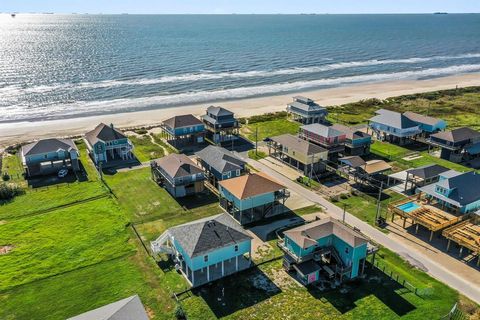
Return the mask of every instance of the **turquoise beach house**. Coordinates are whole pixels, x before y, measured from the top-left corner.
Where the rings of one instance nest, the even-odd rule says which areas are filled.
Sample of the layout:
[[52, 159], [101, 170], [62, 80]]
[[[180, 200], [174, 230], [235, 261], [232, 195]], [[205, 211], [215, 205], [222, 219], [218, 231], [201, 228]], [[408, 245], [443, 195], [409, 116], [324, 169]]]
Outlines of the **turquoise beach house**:
[[251, 263], [251, 243], [252, 237], [248, 235], [242, 227], [227, 214], [223, 213], [218, 215], [201, 219], [170, 228], [157, 239], [150, 244], [153, 254], [168, 253], [176, 264], [176, 268], [181, 272], [193, 287], [199, 286], [250, 267]]
[[285, 201], [290, 195], [285, 186], [275, 181], [267, 175], [262, 173], [254, 173], [245, 175], [238, 177], [225, 180], [219, 182], [220, 206], [228, 213], [243, 225], [249, 223], [261, 220], [285, 211]]
[[316, 282], [322, 278], [343, 281], [349, 279], [353, 279], [363, 274], [366, 259], [368, 251], [367, 248], [368, 241], [363, 235], [339, 221], [330, 217], [327, 217], [284, 232], [284, 240], [279, 242], [280, 248], [285, 252], [283, 265], [286, 270], [295, 273], [298, 280], [306, 285]]
[[87, 147], [92, 159], [97, 166], [101, 163], [105, 166], [108, 164], [113, 165], [120, 164], [120, 162], [128, 162], [135, 159], [133, 153], [133, 145], [126, 135], [116, 128], [115, 128], [113, 124], [107, 125], [101, 122], [94, 130], [90, 131], [85, 134], [85, 139]]
[[191, 114], [175, 116], [166, 120], [162, 122], [161, 126], [164, 136], [168, 139], [169, 143], [177, 147], [180, 146], [187, 146], [192, 144], [203, 143], [206, 133], [205, 124], [200, 120]]

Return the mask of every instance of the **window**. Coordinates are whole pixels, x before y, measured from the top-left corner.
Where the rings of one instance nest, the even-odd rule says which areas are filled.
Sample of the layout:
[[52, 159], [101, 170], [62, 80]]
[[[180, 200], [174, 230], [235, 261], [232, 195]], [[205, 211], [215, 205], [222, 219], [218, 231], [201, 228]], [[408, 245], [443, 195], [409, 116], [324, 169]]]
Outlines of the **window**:
[[349, 254], [347, 253], [349, 253], [349, 249], [347, 246], [345, 249], [345, 253]]
[[240, 176], [241, 171], [242, 170], [238, 169], [236, 171], [236, 176]]
[[208, 262], [208, 255], [205, 255], [204, 258], [204, 262]]
[[238, 245], [235, 245], [234, 250], [236, 252], [238, 252], [239, 248]]

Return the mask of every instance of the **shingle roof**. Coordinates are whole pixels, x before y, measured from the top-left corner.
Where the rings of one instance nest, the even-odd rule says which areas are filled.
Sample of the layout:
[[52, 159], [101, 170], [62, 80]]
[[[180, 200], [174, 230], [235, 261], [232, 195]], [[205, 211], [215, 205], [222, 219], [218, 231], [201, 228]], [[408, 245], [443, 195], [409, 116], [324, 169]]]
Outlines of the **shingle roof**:
[[451, 142], [457, 142], [464, 141], [470, 139], [474, 139], [480, 137], [480, 132], [477, 131], [468, 127], [463, 127], [449, 131], [445, 131], [436, 133], [437, 134], [432, 134], [431, 137]]
[[321, 147], [315, 144], [309, 142], [296, 136], [289, 134], [285, 134], [269, 138], [275, 142], [283, 146], [296, 151], [302, 154], [307, 155], [311, 155], [320, 153], [324, 152], [328, 152], [328, 150]]
[[133, 296], [129, 297], [104, 306], [73, 317], [66, 320], [147, 320], [149, 319], [144, 307], [137, 294]]
[[55, 152], [61, 149], [67, 151], [74, 150], [78, 151], [77, 147], [73, 141], [69, 139], [60, 139], [53, 138], [47, 139], [40, 140], [36, 142], [28, 144], [22, 147], [22, 154], [25, 156], [30, 155], [41, 154], [51, 152]]
[[370, 135], [357, 129], [346, 126], [339, 124], [333, 124], [331, 127], [345, 134], [347, 139], [351, 139], [352, 140], [360, 138], [368, 137], [372, 137]]
[[427, 165], [420, 167], [408, 170], [408, 173], [421, 178], [423, 179], [427, 179], [438, 176], [442, 173], [449, 171], [450, 169], [444, 167], [437, 164], [429, 164], [431, 165]]
[[334, 235], [341, 239], [353, 247], [357, 247], [369, 241], [363, 236], [363, 235], [343, 224], [339, 221], [331, 217], [327, 217], [317, 221], [306, 224], [284, 232], [284, 235], [288, 237], [304, 249], [316, 244], [318, 240], [327, 236]]
[[437, 118], [423, 115], [414, 112], [408, 111], [403, 113], [406, 117], [415, 122], [430, 125], [435, 125], [442, 121], [442, 120]]
[[224, 148], [218, 146], [214, 146], [210, 145], [195, 154], [198, 156], [205, 162], [217, 171], [221, 173], [230, 172], [230, 171], [239, 170], [243, 169], [245, 162], [239, 158], [233, 153], [229, 151]]
[[403, 114], [397, 112], [384, 109], [377, 110], [377, 115], [371, 118], [370, 121], [387, 125], [395, 128], [399, 128], [403, 129], [410, 128], [418, 126], [415, 122], [411, 120]]
[[480, 186], [480, 174], [473, 172], [467, 172], [450, 178], [439, 181], [436, 185], [452, 190], [453, 188], [453, 192], [447, 197], [457, 202], [461, 205], [465, 205], [476, 201], [480, 199], [480, 188], [477, 187]]
[[218, 116], [234, 115], [234, 113], [222, 107], [218, 106], [213, 106], [213, 105], [207, 108], [207, 113], [209, 113]]
[[244, 199], [255, 196], [273, 192], [281, 190], [286, 188], [285, 186], [275, 181], [270, 177], [263, 173], [254, 173], [226, 180], [219, 182], [220, 185], [227, 190], [232, 194], [238, 199]]
[[337, 130], [331, 126], [326, 126], [318, 123], [314, 123], [314, 124], [305, 125], [301, 127], [302, 130], [309, 131], [320, 136], [325, 137], [337, 137], [345, 134]]
[[163, 121], [163, 125], [164, 124], [172, 128], [178, 128], [204, 124], [200, 121], [200, 120], [191, 114], [186, 114], [188, 115], [183, 115], [175, 116], [173, 117]]
[[86, 133], [85, 136], [87, 140], [92, 146], [100, 140], [105, 142], [117, 140], [127, 138], [127, 136], [123, 134], [120, 130], [116, 129], [112, 124], [109, 126], [101, 122], [95, 129]]
[[169, 234], [178, 242], [189, 257], [191, 258], [204, 255], [212, 251], [246, 241], [253, 239], [229, 215], [224, 213], [214, 216], [205, 218], [174, 227], [169, 229]]
[[292, 106], [296, 108], [307, 112], [320, 111], [324, 111], [327, 109], [324, 107], [320, 106], [316, 104], [307, 104], [296, 101], [294, 101], [290, 103], [289, 102], [288, 106]]
[[359, 156], [346, 156], [348, 157], [343, 157], [339, 159], [339, 161], [348, 165], [352, 167], [353, 168], [357, 168], [365, 165], [367, 163]]
[[160, 159], [155, 160], [156, 164], [164, 170], [170, 177], [175, 178], [180, 177], [189, 176], [203, 172], [189, 157], [183, 154], [171, 154]]

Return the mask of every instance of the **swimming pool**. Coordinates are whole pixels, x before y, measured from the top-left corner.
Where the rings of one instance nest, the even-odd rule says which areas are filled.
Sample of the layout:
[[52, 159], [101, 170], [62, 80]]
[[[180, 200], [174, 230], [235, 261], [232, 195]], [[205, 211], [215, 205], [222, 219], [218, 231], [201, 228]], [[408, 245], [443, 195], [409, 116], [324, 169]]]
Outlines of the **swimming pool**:
[[414, 202], [410, 202], [403, 204], [400, 206], [397, 207], [403, 211], [408, 213], [417, 209], [421, 207], [420, 206]]

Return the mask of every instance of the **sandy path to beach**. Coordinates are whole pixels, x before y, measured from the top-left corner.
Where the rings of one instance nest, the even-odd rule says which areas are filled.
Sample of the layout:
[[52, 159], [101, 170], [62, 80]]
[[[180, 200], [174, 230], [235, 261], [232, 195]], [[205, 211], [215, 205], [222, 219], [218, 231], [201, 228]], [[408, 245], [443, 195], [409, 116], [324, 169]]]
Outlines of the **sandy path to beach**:
[[[59, 137], [80, 135], [93, 128], [100, 122], [113, 123], [118, 127], [128, 127], [159, 124], [163, 120], [176, 115], [191, 113], [198, 116], [204, 113], [207, 103], [187, 106], [126, 113], [112, 114], [71, 119], [30, 122], [5, 123], [0, 125], [0, 147], [47, 137]], [[396, 81], [379, 83], [363, 84], [311, 91], [299, 93], [315, 100], [319, 103], [326, 106], [337, 105], [369, 98], [374, 98], [384, 99], [390, 97], [408, 94], [455, 88], [455, 87], [480, 86], [480, 74], [468, 74], [427, 80]], [[283, 95], [228, 101], [217, 103], [234, 112], [239, 118], [252, 115], [284, 110], [294, 94]]]

